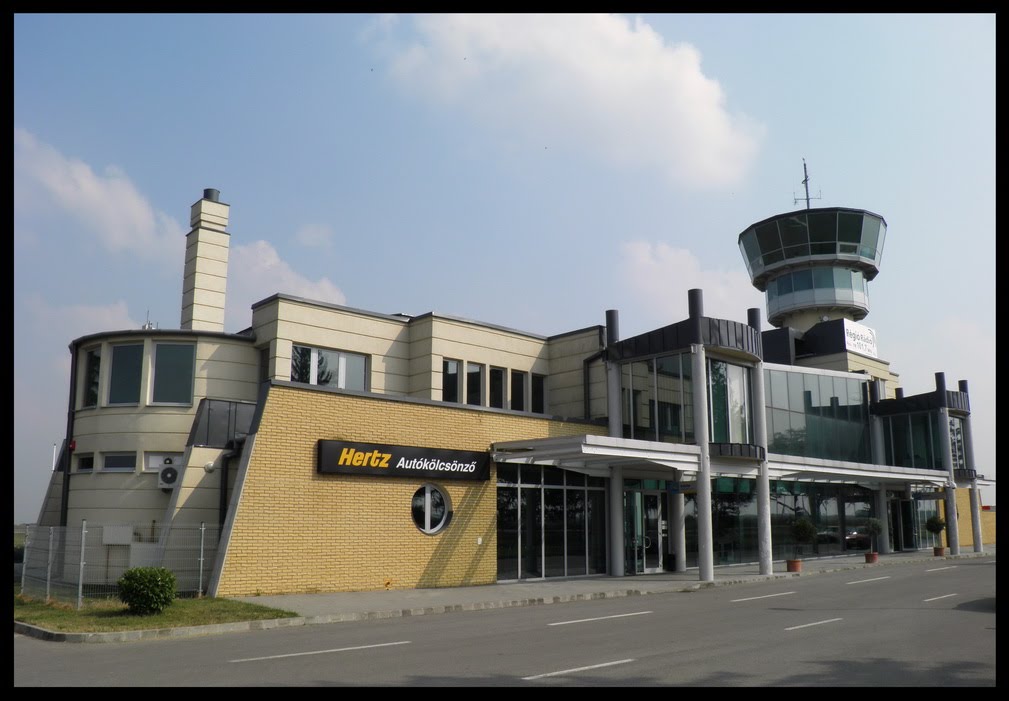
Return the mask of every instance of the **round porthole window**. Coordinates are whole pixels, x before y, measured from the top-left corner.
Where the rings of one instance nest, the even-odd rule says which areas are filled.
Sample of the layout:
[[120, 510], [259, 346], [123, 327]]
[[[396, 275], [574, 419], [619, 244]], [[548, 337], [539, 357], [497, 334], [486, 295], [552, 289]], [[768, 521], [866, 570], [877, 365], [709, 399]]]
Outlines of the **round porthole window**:
[[427, 534], [435, 534], [447, 527], [452, 517], [452, 512], [447, 493], [440, 488], [432, 484], [426, 484], [415, 492], [412, 499], [412, 515], [415, 525], [423, 532]]

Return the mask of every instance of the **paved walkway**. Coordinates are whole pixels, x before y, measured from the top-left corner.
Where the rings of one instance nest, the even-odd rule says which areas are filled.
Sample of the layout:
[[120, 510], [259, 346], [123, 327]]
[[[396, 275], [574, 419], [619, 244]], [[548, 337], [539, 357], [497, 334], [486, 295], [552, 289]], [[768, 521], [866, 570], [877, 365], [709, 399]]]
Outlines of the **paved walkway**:
[[283, 627], [521, 606], [525, 606], [697, 590], [702, 587], [725, 586], [777, 578], [788, 578], [844, 570], [871, 569], [913, 562], [936, 562], [995, 556], [995, 545], [986, 545], [983, 554], [962, 548], [960, 555], [937, 558], [928, 550], [881, 554], [876, 564], [867, 564], [862, 554], [803, 561], [801, 574], [787, 573], [785, 561], [775, 562], [773, 575], [760, 575], [757, 563], [714, 567], [714, 582], [699, 582], [697, 568], [680, 573], [669, 572], [627, 577], [604, 576], [573, 579], [558, 579], [452, 588], [279, 595], [238, 598], [243, 601], [297, 613], [299, 617], [192, 627], [106, 633], [58, 633], [15, 622], [15, 632], [52, 641], [73, 642], [116, 642], [149, 639], [178, 638]]

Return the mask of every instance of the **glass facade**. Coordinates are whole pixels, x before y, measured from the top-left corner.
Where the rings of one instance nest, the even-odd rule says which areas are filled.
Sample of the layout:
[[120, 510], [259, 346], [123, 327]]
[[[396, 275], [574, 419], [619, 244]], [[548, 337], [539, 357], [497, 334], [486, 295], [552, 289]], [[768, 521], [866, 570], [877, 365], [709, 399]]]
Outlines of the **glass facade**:
[[865, 380], [765, 368], [765, 403], [768, 451], [772, 453], [860, 462], [871, 462], [870, 453], [867, 400], [863, 391]]
[[[874, 515], [873, 494], [870, 490], [851, 485], [826, 484], [770, 480], [773, 559], [788, 559], [797, 556], [826, 556], [870, 549], [870, 540], [865, 530], [866, 520]], [[712, 480], [712, 533], [715, 565], [759, 562], [756, 482], [751, 479], [721, 477]], [[684, 485], [684, 509], [686, 529], [686, 566], [697, 566], [697, 531], [696, 486]], [[797, 546], [792, 533], [791, 524], [800, 515], [808, 516], [818, 528], [817, 543]]]
[[827, 209], [793, 213], [774, 218], [751, 227], [739, 236], [739, 246], [751, 277], [761, 274], [764, 268], [806, 256], [857, 256], [877, 268], [881, 259], [887, 224], [881, 218], [868, 212]]
[[691, 375], [691, 357], [689, 353], [677, 353], [637, 362], [625, 364], [621, 373], [623, 392], [623, 419], [625, 436], [638, 439], [677, 443], [690, 443], [694, 441], [692, 373]]
[[884, 440], [884, 463], [893, 466], [944, 470], [940, 440], [939, 425], [940, 415], [937, 411], [920, 412], [880, 417]]
[[498, 469], [497, 501], [498, 535], [498, 580], [507, 580], [602, 574], [606, 572], [605, 480], [551, 467], [499, 464]]

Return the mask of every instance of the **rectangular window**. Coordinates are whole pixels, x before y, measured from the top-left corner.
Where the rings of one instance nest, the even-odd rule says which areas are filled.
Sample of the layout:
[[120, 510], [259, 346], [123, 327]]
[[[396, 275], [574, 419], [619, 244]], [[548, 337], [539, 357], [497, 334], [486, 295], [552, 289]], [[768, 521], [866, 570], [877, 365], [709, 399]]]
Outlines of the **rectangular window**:
[[443, 401], [450, 402], [459, 402], [459, 361], [450, 359], [443, 359], [442, 385], [443, 383], [442, 397]]
[[138, 404], [140, 399], [140, 388], [143, 353], [143, 344], [129, 344], [112, 346], [112, 365], [109, 386], [108, 404]]
[[504, 408], [506, 385], [505, 387], [506, 369], [495, 367], [491, 367], [489, 379], [489, 406], [496, 408]]
[[82, 402], [82, 408], [93, 407], [98, 405], [99, 385], [99, 381], [101, 358], [101, 347], [96, 347], [86, 351], [85, 362], [84, 388]]
[[77, 472], [89, 472], [93, 471], [94, 463], [94, 458], [93, 454], [84, 454], [77, 456]]
[[480, 364], [476, 364], [467, 362], [466, 367], [467, 374], [466, 387], [466, 403], [472, 405], [482, 405], [484, 366]]
[[532, 374], [531, 399], [531, 411], [535, 413], [545, 413], [545, 376], [536, 374]]
[[292, 346], [291, 381], [341, 389], [368, 390], [368, 364], [366, 355], [297, 345]]
[[525, 396], [526, 372], [511, 370], [511, 401], [510, 406], [512, 410], [525, 411]]
[[193, 394], [195, 351], [195, 344], [157, 343], [155, 349], [153, 388], [152, 403], [192, 404]]
[[136, 463], [136, 453], [124, 453], [120, 454], [107, 454], [104, 456], [103, 469], [107, 471], [111, 471], [130, 472], [135, 471]]

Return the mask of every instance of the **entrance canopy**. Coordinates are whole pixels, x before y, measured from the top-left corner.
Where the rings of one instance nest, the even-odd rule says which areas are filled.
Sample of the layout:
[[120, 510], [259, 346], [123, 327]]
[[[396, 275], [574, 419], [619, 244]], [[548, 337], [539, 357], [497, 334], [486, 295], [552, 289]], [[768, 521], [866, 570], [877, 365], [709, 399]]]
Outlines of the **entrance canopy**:
[[[623, 466], [625, 477], [675, 480], [682, 477], [693, 478], [700, 469], [700, 448], [695, 445], [589, 435], [497, 442], [491, 446], [492, 459], [499, 463], [550, 465], [599, 477], [610, 477], [610, 467]], [[880, 483], [887, 483], [893, 488], [918, 485], [942, 487], [948, 482], [946, 473], [935, 470], [908, 468], [773, 454], [768, 456], [769, 478], [800, 481], [859, 484], [875, 487]], [[751, 459], [711, 458], [710, 473], [712, 477], [758, 477], [759, 462]]]
[[695, 473], [699, 470], [700, 450], [696, 445], [667, 443], [592, 435], [499, 442], [491, 446], [492, 459], [499, 463], [551, 465], [599, 477], [610, 477], [610, 467], [618, 466], [628, 468], [635, 476], [658, 479], [676, 479], [679, 472]]

